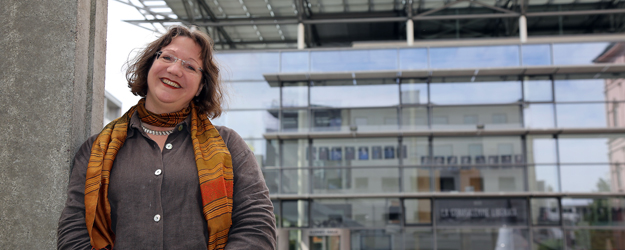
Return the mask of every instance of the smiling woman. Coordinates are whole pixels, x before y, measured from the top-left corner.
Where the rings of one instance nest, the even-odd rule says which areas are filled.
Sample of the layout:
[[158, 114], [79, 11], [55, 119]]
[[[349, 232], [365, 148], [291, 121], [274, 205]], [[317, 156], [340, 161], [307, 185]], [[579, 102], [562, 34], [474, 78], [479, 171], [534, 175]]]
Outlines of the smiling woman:
[[213, 125], [209, 119], [219, 117], [221, 113], [222, 91], [218, 67], [214, 62], [210, 37], [198, 31], [176, 26], [150, 44], [131, 62], [127, 72], [128, 85], [133, 94], [144, 97], [124, 115], [107, 125], [100, 134], [92, 136], [81, 148], [75, 156], [73, 169], [68, 187], [68, 199], [59, 221], [58, 249], [181, 249], [247, 249], [253, 244], [256, 249], [275, 249], [275, 220], [268, 190], [253, 154], [238, 134], [229, 128]]

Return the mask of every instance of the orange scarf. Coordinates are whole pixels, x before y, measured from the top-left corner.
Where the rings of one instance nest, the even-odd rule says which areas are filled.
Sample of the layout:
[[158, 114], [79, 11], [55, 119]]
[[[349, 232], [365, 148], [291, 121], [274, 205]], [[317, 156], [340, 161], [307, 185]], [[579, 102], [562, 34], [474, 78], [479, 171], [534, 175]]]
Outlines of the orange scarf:
[[114, 246], [115, 236], [111, 228], [111, 210], [108, 198], [108, 189], [110, 174], [115, 157], [126, 140], [128, 126], [132, 115], [137, 111], [142, 122], [156, 126], [172, 127], [181, 122], [190, 114], [191, 118], [191, 135], [200, 185], [202, 199], [203, 213], [208, 225], [209, 232], [208, 249], [223, 249], [227, 242], [231, 222], [233, 187], [233, 172], [231, 156], [223, 140], [216, 129], [208, 119], [206, 114], [198, 115], [197, 107], [191, 102], [190, 106], [178, 112], [158, 115], [152, 113], [145, 109], [145, 99], [141, 99], [138, 103], [122, 116], [108, 124], [97, 137], [92, 146], [86, 175], [85, 192], [85, 216], [92, 247], [96, 249], [110, 248]]

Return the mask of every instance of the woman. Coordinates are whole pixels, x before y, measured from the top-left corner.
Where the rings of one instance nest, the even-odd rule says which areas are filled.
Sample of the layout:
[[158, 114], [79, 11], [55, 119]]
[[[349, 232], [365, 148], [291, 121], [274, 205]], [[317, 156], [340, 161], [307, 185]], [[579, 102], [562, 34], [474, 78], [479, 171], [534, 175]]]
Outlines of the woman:
[[59, 222], [58, 235], [58, 249], [275, 249], [275, 223], [272, 204], [259, 168], [252, 153], [237, 133], [227, 128], [212, 125], [208, 118], [218, 117], [221, 113], [222, 89], [219, 80], [219, 70], [214, 62], [210, 38], [199, 31], [190, 31], [183, 27], [173, 27], [164, 35], [152, 43], [136, 58], [127, 71], [127, 78], [133, 94], [144, 97], [124, 115], [106, 126], [101, 133], [88, 139], [76, 154], [68, 188], [68, 198]]

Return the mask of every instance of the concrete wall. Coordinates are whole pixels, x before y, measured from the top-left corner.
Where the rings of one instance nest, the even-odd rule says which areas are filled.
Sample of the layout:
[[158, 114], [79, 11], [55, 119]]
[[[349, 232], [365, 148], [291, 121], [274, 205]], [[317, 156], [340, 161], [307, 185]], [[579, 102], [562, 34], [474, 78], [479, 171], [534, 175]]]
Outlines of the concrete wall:
[[66, 188], [71, 164], [75, 151], [91, 134], [98, 133], [102, 127], [104, 95], [104, 73], [106, 34], [107, 0], [45, 0], [41, 1], [1, 0], [0, 11], [0, 92], [0, 245], [4, 249], [55, 249], [57, 222], [66, 198]]

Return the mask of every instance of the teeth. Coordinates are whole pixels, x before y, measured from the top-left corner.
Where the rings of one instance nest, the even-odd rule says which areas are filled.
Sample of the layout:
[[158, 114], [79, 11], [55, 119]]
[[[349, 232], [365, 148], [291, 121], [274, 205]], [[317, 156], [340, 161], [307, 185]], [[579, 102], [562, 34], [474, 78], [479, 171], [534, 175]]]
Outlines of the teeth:
[[180, 88], [180, 84], [179, 86], [177, 83], [170, 81], [166, 79], [162, 79], [161, 81], [166, 84], [173, 87], [178, 88]]

